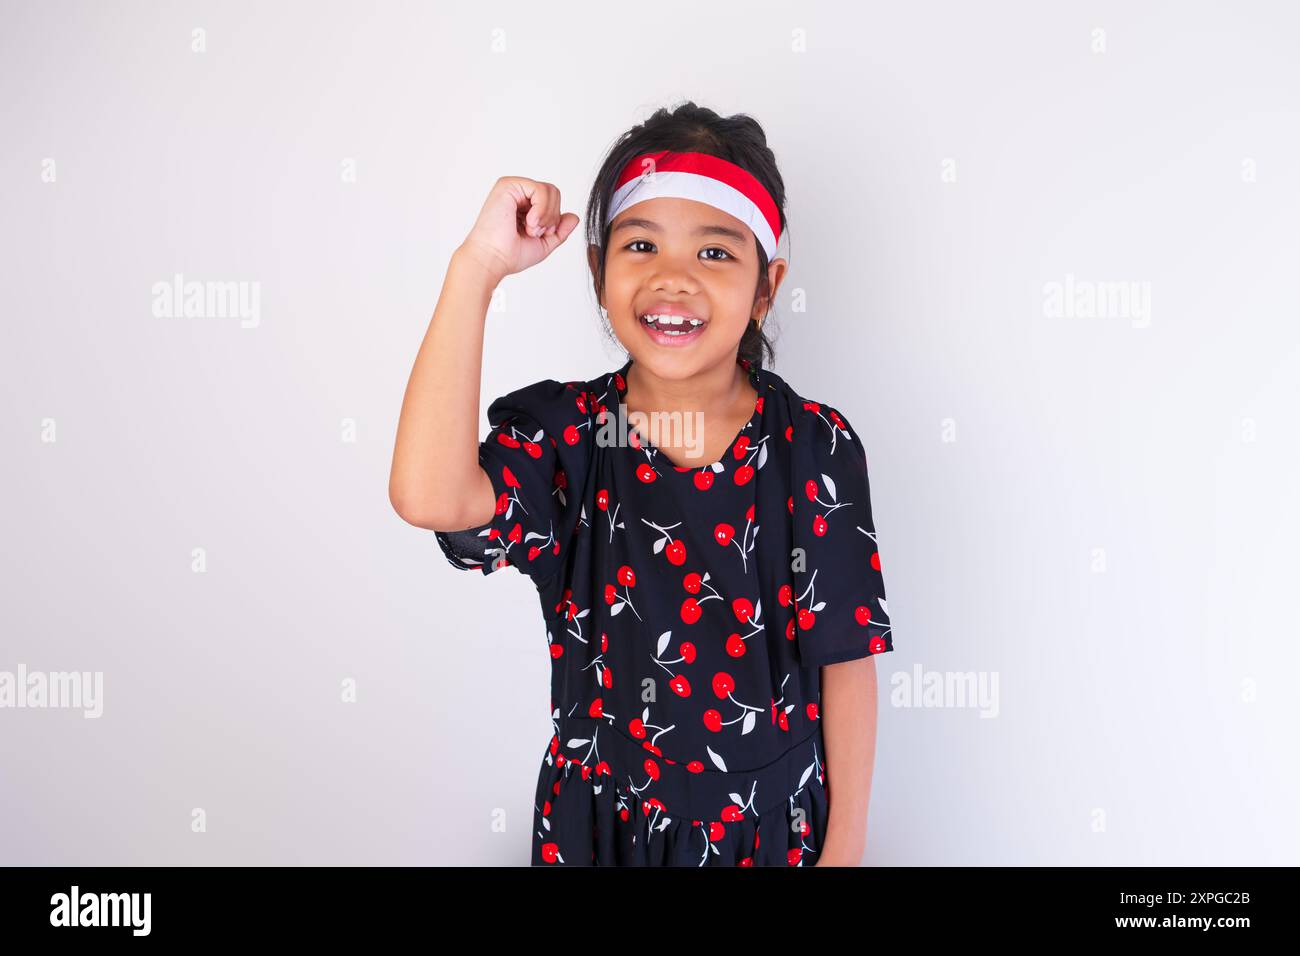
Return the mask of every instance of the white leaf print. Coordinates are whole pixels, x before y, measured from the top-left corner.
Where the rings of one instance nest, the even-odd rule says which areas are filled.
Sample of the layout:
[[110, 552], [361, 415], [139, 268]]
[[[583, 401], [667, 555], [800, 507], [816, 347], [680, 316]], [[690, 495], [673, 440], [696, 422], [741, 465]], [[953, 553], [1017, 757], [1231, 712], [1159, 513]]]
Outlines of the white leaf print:
[[540, 443], [544, 436], [544, 430], [541, 429], [533, 436], [532, 441], [535, 443]]
[[758, 620], [761, 616], [761, 599], [755, 603], [752, 620]]
[[797, 789], [801, 789], [809, 779], [813, 771], [814, 765], [810, 764], [803, 773], [800, 779]]
[[822, 474], [821, 476], [833, 502], [837, 500], [835, 485], [832, 479], [827, 474]]
[[743, 806], [745, 802], [741, 795], [733, 792], [728, 795], [731, 801], [738, 806]]
[[544, 539], [548, 536], [542, 534], [538, 532], [528, 532], [524, 537], [524, 542], [534, 539]]
[[625, 606], [623, 602], [621, 602], [614, 605], [611, 610], [611, 616], [617, 616]]
[[650, 712], [648, 706], [643, 710], [642, 719], [643, 723], [650, 721]]
[[549, 831], [551, 829], [551, 825], [548, 817], [542, 817], [542, 822], [545, 829]]
[[760, 469], [764, 466], [768, 455], [767, 444], [765, 443], [761, 446], [757, 462], [757, 468]]
[[703, 576], [701, 580], [704, 581], [708, 581], [710, 578], [710, 573], [706, 572]]
[[653, 548], [653, 553], [657, 554], [662, 551], [666, 543], [666, 539], [660, 538], [655, 541]]
[[787, 714], [791, 712], [795, 709], [795, 704], [791, 704], [786, 706], [785, 711]]
[[575, 749], [589, 743], [589, 739], [583, 738], [575, 738], [567, 741], [566, 747], [573, 749]]
[[886, 598], [881, 597], [877, 599], [880, 606], [882, 610], [888, 616], [888, 611], [886, 602]]
[[661, 635], [658, 640], [656, 656], [662, 656], [670, 640], [671, 630]]
[[567, 500], [563, 489], [557, 489], [557, 495], [561, 506], [567, 506]]
[[576, 615], [575, 614], [575, 619], [579, 619], [586, 616], [590, 613], [590, 608], [586, 608], [580, 612]]
[[580, 516], [585, 522], [586, 518], [585, 509], [585, 504], [583, 504], [580, 509]]
[[720, 473], [725, 469], [721, 462], [715, 462], [710, 466], [712, 470], [716, 473]]
[[823, 601], [814, 605], [811, 610], [814, 612], [819, 612], [823, 610], [825, 606], [825, 602]]
[[707, 745], [706, 746], [706, 750], [715, 765], [722, 771], [726, 772], [727, 768], [722, 758]]
[[625, 527], [624, 523], [620, 521], [620, 522], [617, 523], [616, 527], [619, 528], [625, 528]]
[[660, 831], [666, 828], [670, 823], [671, 819], [665, 816], [662, 821], [656, 829]]
[[742, 723], [742, 736], [752, 731], [755, 725], [756, 712], [752, 710], [747, 711]]
[[[601, 793], [603, 789], [603, 785], [598, 785], [593, 788], [593, 793], [597, 795]], [[544, 820], [547, 818], [543, 818]]]
[[504, 519], [507, 520], [512, 516], [513, 508], [515, 503], [513, 499], [511, 499], [508, 506], [506, 513], [505, 511]]
[[487, 536], [492, 532], [490, 527], [479, 532], [478, 536], [483, 537]]

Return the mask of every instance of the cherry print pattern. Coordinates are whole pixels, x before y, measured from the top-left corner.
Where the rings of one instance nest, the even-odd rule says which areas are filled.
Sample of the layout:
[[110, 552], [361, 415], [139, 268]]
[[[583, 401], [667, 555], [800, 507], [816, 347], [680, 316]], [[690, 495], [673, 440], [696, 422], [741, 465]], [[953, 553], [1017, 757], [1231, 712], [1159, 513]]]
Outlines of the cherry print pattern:
[[496, 399], [487, 411], [491, 428], [478, 456], [498, 498], [494, 516], [482, 527], [436, 534], [451, 565], [488, 574], [510, 564], [531, 578], [539, 594], [551, 661], [551, 736], [536, 784], [532, 852], [533, 865], [800, 866], [817, 862], [830, 812], [820, 696], [820, 667], [893, 650], [862, 443], [842, 412], [798, 395], [777, 373], [741, 363], [758, 395], [753, 415], [716, 463], [680, 469], [617, 416], [626, 395], [630, 357], [622, 368], [587, 382], [541, 381]]

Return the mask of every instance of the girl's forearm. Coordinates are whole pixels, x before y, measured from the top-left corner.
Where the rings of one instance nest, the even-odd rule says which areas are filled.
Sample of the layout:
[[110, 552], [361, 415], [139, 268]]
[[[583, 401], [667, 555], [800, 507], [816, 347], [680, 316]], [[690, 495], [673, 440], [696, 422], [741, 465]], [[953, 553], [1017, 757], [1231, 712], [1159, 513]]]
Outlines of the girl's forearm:
[[821, 680], [828, 791], [830, 810], [827, 833], [818, 864], [860, 866], [866, 843], [867, 818], [875, 748], [878, 694], [874, 655], [821, 667]]
[[486, 523], [491, 518], [493, 495], [491, 482], [478, 463], [479, 400], [485, 320], [493, 289], [500, 283], [499, 271], [491, 261], [462, 245], [452, 254], [438, 301], [409, 377], [398, 424], [389, 487], [390, 502], [408, 523], [433, 530], [457, 530]]

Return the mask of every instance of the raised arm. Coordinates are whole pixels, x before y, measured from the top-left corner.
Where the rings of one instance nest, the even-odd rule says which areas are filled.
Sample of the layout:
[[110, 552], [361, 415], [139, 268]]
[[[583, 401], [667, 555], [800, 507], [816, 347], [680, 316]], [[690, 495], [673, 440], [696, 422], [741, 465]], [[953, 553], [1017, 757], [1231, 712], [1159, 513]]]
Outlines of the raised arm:
[[579, 222], [575, 213], [560, 213], [560, 192], [553, 185], [520, 177], [503, 177], [494, 184], [471, 232], [451, 256], [439, 298], [409, 377], [398, 424], [389, 485], [389, 499], [396, 512], [409, 524], [432, 530], [459, 530], [488, 523], [494, 513], [495, 499], [490, 479], [478, 464], [479, 399], [485, 319], [493, 290], [507, 276], [536, 265], [563, 242]]

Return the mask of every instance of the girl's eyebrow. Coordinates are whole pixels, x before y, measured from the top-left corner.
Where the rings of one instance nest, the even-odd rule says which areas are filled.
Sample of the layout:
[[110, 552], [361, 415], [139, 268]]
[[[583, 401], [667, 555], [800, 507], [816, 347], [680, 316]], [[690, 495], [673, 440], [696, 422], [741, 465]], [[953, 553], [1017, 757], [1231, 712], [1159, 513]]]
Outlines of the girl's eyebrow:
[[[707, 236], [712, 235], [721, 236], [743, 244], [746, 240], [746, 236], [737, 230], [717, 224], [698, 226], [694, 231], [694, 236]], [[654, 232], [660, 231], [660, 225], [650, 220], [642, 218], [629, 218], [622, 221], [612, 229], [611, 234], [626, 228], [639, 228]]]

